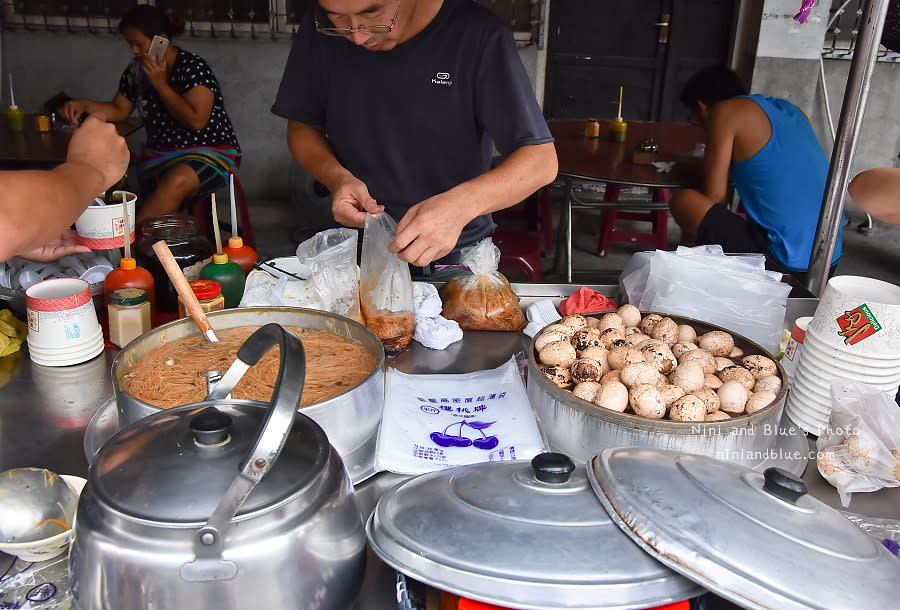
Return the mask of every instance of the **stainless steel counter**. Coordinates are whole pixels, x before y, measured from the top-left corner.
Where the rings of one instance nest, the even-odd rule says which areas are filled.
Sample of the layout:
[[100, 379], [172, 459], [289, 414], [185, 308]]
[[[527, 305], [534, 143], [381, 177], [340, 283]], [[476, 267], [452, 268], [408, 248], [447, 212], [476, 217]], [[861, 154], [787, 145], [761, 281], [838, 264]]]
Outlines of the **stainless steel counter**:
[[[108, 349], [100, 356], [84, 364], [58, 368], [34, 365], [24, 351], [0, 361], [0, 471], [16, 467], [43, 467], [55, 472], [86, 477], [89, 467], [83, 451], [84, 431], [92, 416], [111, 396], [110, 366], [116, 351]], [[499, 366], [513, 354], [527, 350], [530, 339], [521, 333], [466, 332], [464, 340], [441, 351], [428, 349], [415, 342], [399, 356], [388, 359], [387, 364], [407, 373], [455, 373], [475, 371]], [[0, 553], [0, 609], [32, 607], [27, 596], [49, 596], [47, 582], [54, 586], [53, 594], [39, 603], [42, 609], [68, 608], [65, 557], [31, 565]], [[356, 609], [395, 607], [394, 572], [370, 553], [367, 576]], [[856, 494], [849, 508], [852, 512], [870, 517], [900, 519], [900, 487], [869, 493]], [[384, 491], [406, 477], [382, 472], [358, 485], [357, 491], [364, 514], [369, 515]], [[546, 284], [513, 284], [524, 306], [542, 298], [549, 298], [557, 302], [575, 290], [577, 286]], [[815, 442], [811, 437], [808, 444], [813, 458], [803, 477], [811, 494], [830, 505], [841, 509], [837, 493], [818, 473], [814, 463]], [[795, 318], [813, 313], [816, 299], [789, 299], [786, 324], [790, 326]], [[591, 286], [610, 296], [617, 295], [617, 286]]]

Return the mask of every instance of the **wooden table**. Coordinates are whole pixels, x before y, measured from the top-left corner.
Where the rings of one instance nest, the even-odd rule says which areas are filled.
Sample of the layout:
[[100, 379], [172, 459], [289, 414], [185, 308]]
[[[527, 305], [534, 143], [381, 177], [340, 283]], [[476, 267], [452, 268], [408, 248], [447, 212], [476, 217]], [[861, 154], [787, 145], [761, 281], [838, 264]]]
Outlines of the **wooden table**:
[[[571, 217], [573, 207], [614, 208], [632, 210], [648, 210], [667, 209], [667, 203], [654, 197], [649, 201], [619, 202], [617, 195], [619, 186], [634, 186], [649, 187], [654, 195], [663, 189], [699, 186], [702, 180], [702, 160], [689, 154], [706, 141], [703, 128], [686, 124], [663, 123], [650, 121], [629, 121], [625, 143], [609, 142], [606, 122], [601, 122], [599, 138], [584, 136], [585, 120], [550, 120], [548, 124], [555, 141], [559, 165], [559, 176], [564, 179], [565, 196], [564, 207], [560, 225], [560, 240], [565, 240], [567, 265], [566, 276], [568, 282], [572, 282], [572, 238]], [[653, 165], [636, 164], [632, 162], [632, 154], [645, 139], [652, 138], [657, 145], [656, 161], [674, 161], [675, 165], [667, 172], [661, 172]], [[607, 194], [604, 201], [587, 203], [579, 199], [573, 190], [580, 180], [607, 183]], [[558, 269], [560, 265], [561, 249], [557, 247], [553, 266]]]
[[[5, 115], [0, 115], [0, 169], [7, 170], [14, 169], [49, 169], [64, 162], [66, 158], [67, 150], [74, 128], [62, 127], [46, 132], [35, 131], [34, 115], [26, 115], [24, 133], [13, 133], [9, 131]], [[137, 130], [143, 125], [138, 117], [131, 117], [115, 123], [118, 133], [125, 137]]]

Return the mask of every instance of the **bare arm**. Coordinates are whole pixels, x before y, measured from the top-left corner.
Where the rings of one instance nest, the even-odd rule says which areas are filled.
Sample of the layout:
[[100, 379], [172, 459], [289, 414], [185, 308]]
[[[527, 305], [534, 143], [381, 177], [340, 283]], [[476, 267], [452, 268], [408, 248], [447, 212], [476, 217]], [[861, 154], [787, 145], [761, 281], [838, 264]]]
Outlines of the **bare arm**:
[[208, 88], [201, 85], [194, 86], [183, 96], [179, 95], [168, 83], [165, 64], [164, 60], [155, 60], [149, 57], [143, 57], [142, 62], [143, 69], [151, 83], [158, 93], [167, 111], [180, 123], [190, 128], [198, 131], [203, 129], [207, 124], [211, 115], [214, 102], [214, 93]]
[[85, 99], [72, 99], [65, 102], [61, 109], [62, 117], [72, 124], [76, 124], [79, 118], [85, 113], [94, 115], [102, 120], [113, 122], [126, 119], [131, 113], [134, 105], [118, 91], [110, 102], [104, 102]]
[[558, 171], [558, 162], [554, 143], [519, 147], [500, 164], [486, 173], [415, 205], [399, 220], [394, 240], [389, 246], [390, 250], [397, 253], [402, 260], [421, 266], [425, 265], [447, 254], [454, 248], [465, 225], [480, 215], [504, 209], [520, 202], [556, 178]]
[[862, 210], [883, 221], [896, 225], [900, 225], [900, 168], [874, 168], [862, 172], [852, 179], [848, 187], [848, 191], [853, 200]]
[[91, 115], [74, 133], [70, 142], [66, 162], [51, 171], [0, 171], [0, 261], [15, 255], [30, 257], [51, 243], [51, 254], [64, 255], [66, 251], [56, 251], [55, 245], [68, 246], [64, 232], [90, 203], [96, 195], [121, 179], [127, 169], [129, 154], [125, 140], [117, 134], [113, 125]]
[[376, 213], [384, 209], [370, 195], [366, 185], [340, 164], [320, 129], [309, 125], [288, 120], [287, 136], [288, 144], [294, 158], [310, 175], [328, 188], [332, 194], [332, 210], [335, 220], [344, 226], [360, 228], [364, 226], [366, 213]]

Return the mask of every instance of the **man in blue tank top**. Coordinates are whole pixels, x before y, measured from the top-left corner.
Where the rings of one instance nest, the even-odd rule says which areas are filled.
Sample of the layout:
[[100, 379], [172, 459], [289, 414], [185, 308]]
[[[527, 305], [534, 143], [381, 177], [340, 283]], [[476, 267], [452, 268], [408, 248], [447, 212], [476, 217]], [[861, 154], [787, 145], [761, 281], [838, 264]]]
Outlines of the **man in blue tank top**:
[[[804, 281], [813, 245], [829, 169], [829, 161], [805, 115], [793, 104], [785, 100], [756, 94], [749, 95], [737, 74], [724, 66], [714, 66], [700, 71], [688, 80], [680, 100], [693, 111], [693, 118], [706, 129], [705, 177], [703, 190], [686, 189], [675, 196], [670, 205], [671, 213], [682, 231], [682, 241], [685, 245], [720, 244], [726, 252], [761, 252], [766, 254], [771, 267]], [[728, 210], [724, 204], [730, 174], [747, 216], [746, 220]], [[841, 236], [839, 232], [831, 270], [841, 256]]]
[[[363, 227], [366, 213], [386, 209], [399, 223], [389, 248], [403, 260], [422, 267], [492, 234], [494, 227], [490, 213], [516, 204], [557, 177], [557, 160], [553, 141], [515, 47], [512, 33], [487, 9], [470, 0], [319, 0], [306, 15], [294, 40], [272, 112], [288, 120], [287, 137], [292, 154], [304, 169], [331, 191], [333, 218], [344, 226]], [[504, 160], [491, 168], [494, 146]]]

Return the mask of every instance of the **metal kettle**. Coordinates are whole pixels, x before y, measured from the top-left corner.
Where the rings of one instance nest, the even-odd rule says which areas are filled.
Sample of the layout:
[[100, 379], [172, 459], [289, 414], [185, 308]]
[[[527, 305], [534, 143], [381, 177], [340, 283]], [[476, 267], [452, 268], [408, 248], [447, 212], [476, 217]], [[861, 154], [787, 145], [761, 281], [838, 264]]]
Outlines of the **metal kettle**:
[[[153, 414], [121, 430], [98, 451], [81, 497], [69, 561], [70, 584], [75, 608], [82, 610], [133, 608], [241, 609], [246, 608], [348, 608], [363, 582], [366, 553], [365, 533], [356, 497], [340, 458], [317, 423], [297, 412], [305, 374], [305, 356], [301, 341], [277, 324], [267, 324], [252, 334], [240, 348], [237, 359], [205, 401]], [[281, 363], [272, 403], [224, 399], [242, 375], [274, 345], [280, 347]]]

